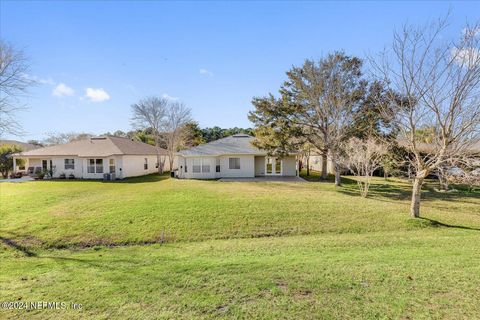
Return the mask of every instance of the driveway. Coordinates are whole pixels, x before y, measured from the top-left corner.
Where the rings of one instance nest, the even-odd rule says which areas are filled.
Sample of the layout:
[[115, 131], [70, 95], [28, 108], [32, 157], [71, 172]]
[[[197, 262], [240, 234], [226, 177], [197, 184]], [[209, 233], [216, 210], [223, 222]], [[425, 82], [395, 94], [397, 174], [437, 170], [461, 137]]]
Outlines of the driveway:
[[222, 178], [217, 181], [224, 182], [276, 182], [307, 182], [307, 181], [300, 177], [294, 176], [271, 176], [267, 177], [263, 177], [245, 178]]

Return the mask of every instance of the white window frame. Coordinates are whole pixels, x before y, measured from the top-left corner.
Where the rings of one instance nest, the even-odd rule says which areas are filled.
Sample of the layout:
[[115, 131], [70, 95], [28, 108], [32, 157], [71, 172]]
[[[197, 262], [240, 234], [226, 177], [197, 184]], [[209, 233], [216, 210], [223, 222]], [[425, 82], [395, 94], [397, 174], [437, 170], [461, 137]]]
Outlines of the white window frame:
[[[229, 160], [229, 169], [232, 170], [240, 170], [241, 168], [241, 162], [239, 157], [230, 157]], [[236, 163], [238, 159], [238, 167], [237, 167]], [[232, 160], [234, 161], [232, 167]]]
[[[201, 158], [193, 158], [192, 161], [192, 173], [201, 173], [201, 171], [202, 163]], [[199, 163], [196, 163], [197, 162]]]
[[[192, 173], [198, 174], [203, 173], [210, 173], [211, 171], [211, 162], [209, 159], [199, 158], [192, 158]], [[185, 172], [187, 172], [187, 165], [185, 162]]]
[[114, 173], [116, 172], [116, 168], [115, 159], [111, 158], [110, 160], [109, 158], [109, 173]]
[[[75, 170], [75, 159], [71, 158], [65, 159], [64, 160], [64, 169], [67, 170]], [[72, 163], [68, 163], [67, 165], [67, 162], [68, 160], [72, 160]]]
[[[104, 163], [103, 158], [88, 158], [87, 161], [87, 173], [92, 174], [100, 174], [104, 173], [104, 169], [103, 167]], [[101, 161], [101, 166], [97, 163], [100, 161]], [[91, 160], [93, 160], [93, 165], [91, 165]], [[102, 168], [99, 170], [97, 169]], [[92, 170], [93, 168], [93, 172]]]

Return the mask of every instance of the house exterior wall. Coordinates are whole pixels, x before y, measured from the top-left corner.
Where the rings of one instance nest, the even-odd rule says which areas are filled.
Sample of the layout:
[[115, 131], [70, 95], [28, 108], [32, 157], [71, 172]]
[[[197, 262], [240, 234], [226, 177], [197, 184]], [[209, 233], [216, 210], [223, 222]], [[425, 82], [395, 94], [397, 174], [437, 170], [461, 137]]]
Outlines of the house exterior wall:
[[255, 176], [264, 176], [265, 174], [265, 156], [255, 156]]
[[[158, 168], [156, 168], [157, 156], [153, 155], [124, 155], [122, 158], [122, 178], [140, 176], [154, 173], [158, 172]], [[145, 158], [147, 158], [148, 168], [145, 170], [144, 168]]]
[[[53, 173], [53, 177], [58, 178], [63, 172], [67, 176], [71, 174], [72, 174], [76, 177], [82, 177], [83, 175], [83, 161], [84, 159], [78, 157], [70, 156], [58, 156], [54, 157], [51, 157], [52, 163], [54, 167]], [[74, 169], [65, 169], [65, 159], [74, 159]], [[41, 167], [41, 162], [40, 165]]]
[[[87, 158], [71, 156], [53, 156], [41, 158], [26, 158], [26, 170], [29, 167], [42, 167], [42, 160], [47, 160], [47, 168], [50, 169], [50, 159], [54, 169], [53, 178], [59, 178], [63, 172], [67, 177], [72, 173], [76, 178], [91, 179], [103, 179], [103, 174], [106, 173], [110, 173], [110, 159], [114, 159], [115, 169], [115, 174], [117, 179], [122, 179], [128, 177], [140, 176], [158, 172], [156, 166], [157, 160], [157, 156], [153, 155], [113, 155], [115, 156], [103, 157], [89, 157]], [[89, 159], [103, 159], [103, 173], [90, 173], [88, 171]], [[74, 159], [74, 169], [65, 169], [65, 159]], [[144, 159], [148, 158], [148, 169], [144, 170]], [[166, 167], [169, 168], [168, 157], [166, 157]]]
[[[195, 179], [235, 178], [251, 178], [257, 176], [265, 176], [265, 156], [243, 155], [224, 155], [219, 157], [209, 156], [187, 157], [179, 156], [177, 157], [178, 169], [178, 178]], [[283, 161], [282, 176], [296, 176], [296, 160], [295, 156], [289, 156], [282, 159]], [[193, 167], [194, 161], [200, 161], [200, 164], [207, 164], [211, 167], [209, 172], [193, 172]], [[229, 158], [240, 158], [240, 169], [229, 169]], [[220, 164], [220, 172], [216, 172], [216, 168], [217, 158]], [[187, 172], [185, 172], [185, 165], [187, 168]]]
[[294, 156], [287, 156], [283, 158], [282, 157], [283, 165], [282, 171], [282, 176], [296, 176], [297, 171], [296, 164], [296, 157]]
[[[177, 157], [178, 169], [178, 178], [195, 179], [212, 179], [226, 177], [255, 177], [255, 172], [254, 155], [226, 155], [217, 157], [213, 156], [185, 157], [179, 156]], [[195, 161], [199, 161], [201, 166], [205, 165], [205, 164], [210, 166], [209, 172], [193, 172], [193, 166]], [[229, 169], [229, 158], [240, 158], [240, 169]], [[220, 172], [216, 172], [217, 158], [220, 164]], [[185, 166], [187, 170], [185, 173]]]

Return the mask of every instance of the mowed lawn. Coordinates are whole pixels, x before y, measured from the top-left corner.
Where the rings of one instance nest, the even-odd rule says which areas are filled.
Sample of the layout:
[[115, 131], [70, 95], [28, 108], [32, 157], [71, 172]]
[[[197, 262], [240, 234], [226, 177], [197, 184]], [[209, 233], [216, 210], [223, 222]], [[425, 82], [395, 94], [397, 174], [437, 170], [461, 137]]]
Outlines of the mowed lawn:
[[421, 219], [413, 220], [408, 217], [409, 197], [409, 181], [376, 179], [369, 199], [359, 197], [354, 180], [345, 179], [344, 187], [336, 188], [331, 183], [237, 182], [171, 180], [164, 176], [149, 176], [116, 183], [85, 181], [46, 181], [23, 183], [0, 183], [0, 301], [55, 301], [83, 304], [82, 310], [0, 311], [0, 318], [36, 317], [41, 318], [136, 318], [140, 319], [175, 318], [265, 318], [270, 319], [363, 318], [401, 318], [405, 319], [432, 318], [480, 318], [480, 192], [467, 192], [441, 193], [433, 191], [434, 184], [426, 185]]

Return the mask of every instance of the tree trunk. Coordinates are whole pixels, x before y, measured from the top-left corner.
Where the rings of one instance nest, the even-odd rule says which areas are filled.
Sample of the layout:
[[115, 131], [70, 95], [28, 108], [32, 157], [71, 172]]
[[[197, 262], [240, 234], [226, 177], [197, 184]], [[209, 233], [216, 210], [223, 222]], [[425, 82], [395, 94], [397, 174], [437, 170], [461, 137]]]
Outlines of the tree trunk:
[[327, 180], [328, 174], [327, 167], [328, 169], [328, 160], [327, 153], [328, 152], [324, 151], [322, 153], [322, 165], [321, 180]]
[[417, 218], [420, 217], [420, 209], [421, 193], [421, 189], [423, 184], [424, 178], [419, 178], [415, 177], [414, 179], [412, 193], [410, 212], [410, 216], [413, 218]]
[[174, 156], [170, 157], [169, 155], [169, 162], [170, 168], [170, 172], [173, 172], [173, 168]]
[[163, 167], [161, 163], [160, 153], [157, 149], [157, 156], [158, 172], [159, 174], [163, 174]]
[[341, 185], [340, 166], [336, 161], [335, 163], [335, 186], [341, 186]]
[[307, 162], [306, 166], [307, 172], [307, 176], [310, 176], [309, 160], [309, 158], [311, 157], [307, 156]]

